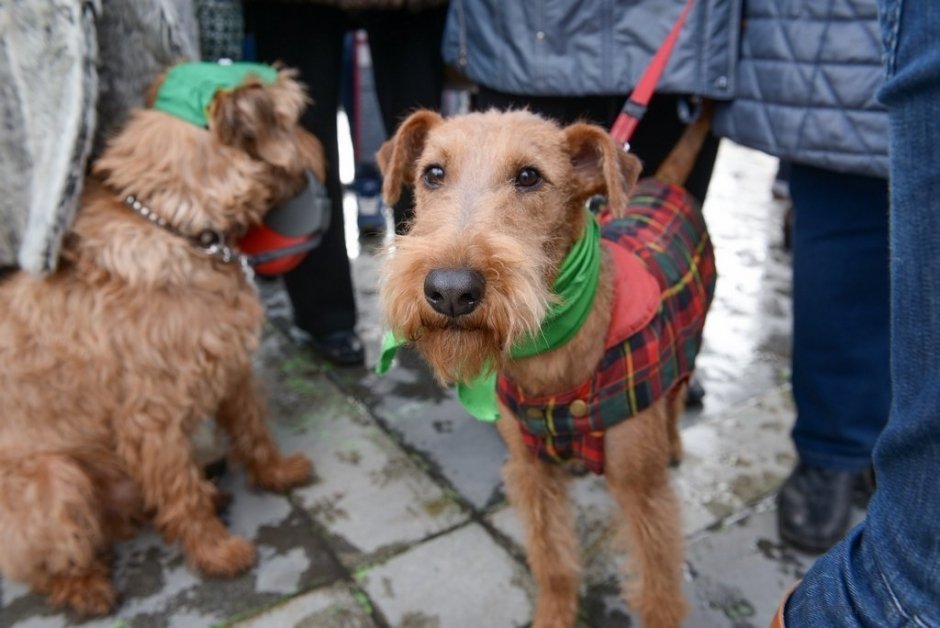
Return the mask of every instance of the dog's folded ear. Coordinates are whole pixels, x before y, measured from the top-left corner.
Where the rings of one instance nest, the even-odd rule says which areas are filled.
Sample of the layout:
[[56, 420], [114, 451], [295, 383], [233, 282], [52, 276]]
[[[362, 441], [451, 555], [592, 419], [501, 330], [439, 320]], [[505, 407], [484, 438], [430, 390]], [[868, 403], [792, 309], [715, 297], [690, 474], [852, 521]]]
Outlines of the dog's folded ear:
[[393, 137], [382, 145], [376, 155], [378, 165], [383, 176], [383, 196], [386, 203], [393, 205], [398, 201], [403, 183], [412, 184], [416, 178], [415, 165], [423, 151], [428, 132], [444, 120], [438, 113], [428, 110], [420, 110], [410, 115], [401, 125]]
[[575, 123], [565, 128], [564, 132], [568, 151], [579, 191], [586, 199], [596, 194], [605, 194], [608, 198], [610, 209], [615, 216], [619, 216], [626, 206], [627, 201], [642, 169], [640, 160], [635, 156], [623, 150], [606, 131], [595, 125], [583, 123]]
[[295, 79], [295, 72], [291, 70], [280, 70], [274, 83], [266, 83], [258, 77], [249, 76], [241, 85], [231, 90], [219, 90], [209, 107], [209, 129], [215, 139], [221, 143], [241, 149], [253, 157], [283, 168], [296, 167], [298, 157], [294, 142], [289, 141], [301, 113], [309, 101], [303, 89]]

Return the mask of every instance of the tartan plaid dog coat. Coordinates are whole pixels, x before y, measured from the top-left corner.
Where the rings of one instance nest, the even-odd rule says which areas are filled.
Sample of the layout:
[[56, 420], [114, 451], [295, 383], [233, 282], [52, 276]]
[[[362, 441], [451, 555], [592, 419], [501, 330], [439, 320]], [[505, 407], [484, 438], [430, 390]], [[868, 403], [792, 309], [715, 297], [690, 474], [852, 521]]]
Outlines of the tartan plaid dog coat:
[[582, 460], [593, 473], [604, 473], [604, 431], [640, 412], [690, 376], [699, 349], [706, 314], [713, 296], [716, 278], [714, 254], [702, 214], [695, 200], [681, 187], [649, 178], [640, 181], [629, 203], [625, 217], [614, 221], [607, 211], [598, 216], [602, 227], [602, 244], [613, 258], [616, 275], [614, 285], [614, 306], [603, 356], [590, 379], [573, 389], [548, 396], [528, 396], [512, 380], [501, 373], [497, 379], [497, 395], [518, 419], [525, 443], [534, 454], [547, 461]]

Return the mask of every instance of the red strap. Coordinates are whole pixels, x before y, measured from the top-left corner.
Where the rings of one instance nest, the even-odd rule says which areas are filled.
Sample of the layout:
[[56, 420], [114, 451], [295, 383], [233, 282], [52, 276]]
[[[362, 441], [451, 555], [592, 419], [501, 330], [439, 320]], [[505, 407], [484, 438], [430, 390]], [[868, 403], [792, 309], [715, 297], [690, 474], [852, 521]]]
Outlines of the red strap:
[[632, 135], [643, 116], [650, 101], [656, 86], [667, 64], [675, 44], [681, 31], [687, 16], [692, 7], [694, 0], [686, 0], [686, 3], [671, 30], [653, 57], [611, 128], [610, 134], [618, 143], [627, 146]]

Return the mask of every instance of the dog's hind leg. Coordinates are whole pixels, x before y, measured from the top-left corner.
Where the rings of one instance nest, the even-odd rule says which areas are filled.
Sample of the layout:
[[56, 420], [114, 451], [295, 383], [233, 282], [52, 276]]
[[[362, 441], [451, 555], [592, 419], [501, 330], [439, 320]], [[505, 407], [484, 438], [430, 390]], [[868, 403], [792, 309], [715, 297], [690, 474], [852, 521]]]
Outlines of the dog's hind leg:
[[671, 452], [667, 425], [668, 401], [663, 399], [646, 410], [609, 430], [605, 437], [605, 474], [613, 496], [623, 512], [623, 532], [629, 545], [630, 561], [635, 570], [631, 578], [625, 573], [624, 595], [628, 604], [637, 611], [646, 628], [670, 628], [680, 626], [688, 610], [682, 591], [682, 537], [679, 504], [670, 484], [667, 463]]
[[509, 458], [503, 469], [503, 477], [509, 501], [518, 511], [525, 530], [527, 558], [538, 588], [538, 597], [533, 623], [533, 628], [564, 627], [574, 626], [577, 611], [580, 570], [577, 541], [567, 493], [567, 476], [562, 468], [539, 460], [528, 451], [521, 437], [518, 425], [505, 408], [500, 409], [502, 417], [496, 424], [509, 449]]
[[0, 570], [8, 577], [27, 582], [38, 592], [46, 594], [53, 605], [69, 607], [81, 616], [104, 615], [112, 609], [117, 599], [117, 593], [111, 581], [109, 571], [101, 556], [108, 542], [101, 520], [98, 487], [81, 466], [67, 454], [51, 453], [11, 456], [0, 452]]
[[215, 417], [229, 436], [233, 454], [238, 461], [244, 464], [251, 480], [254, 484], [269, 490], [281, 492], [310, 481], [314, 469], [308, 458], [300, 453], [287, 456], [282, 455], [266, 423], [266, 411], [264, 402], [258, 391], [258, 384], [249, 370], [237, 382], [226, 399], [221, 403]]
[[174, 414], [173, 408], [150, 403], [144, 411], [129, 414], [115, 422], [118, 441], [118, 450], [125, 467], [140, 489], [147, 507], [154, 510], [154, 525], [168, 541], [179, 540], [186, 555], [193, 564], [208, 575], [230, 577], [248, 569], [255, 561], [255, 549], [249, 541], [231, 534], [216, 515], [216, 489], [205, 477], [194, 456], [189, 435], [183, 428], [182, 410]]

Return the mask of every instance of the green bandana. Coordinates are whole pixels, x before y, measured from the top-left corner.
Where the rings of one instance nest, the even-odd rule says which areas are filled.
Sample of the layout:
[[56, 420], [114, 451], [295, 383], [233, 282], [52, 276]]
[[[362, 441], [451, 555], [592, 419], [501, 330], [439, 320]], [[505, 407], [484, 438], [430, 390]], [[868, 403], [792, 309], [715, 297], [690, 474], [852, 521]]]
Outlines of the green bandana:
[[[556, 349], [571, 340], [585, 322], [593, 304], [601, 267], [600, 228], [593, 214], [587, 213], [586, 226], [581, 238], [575, 243], [564, 259], [553, 286], [553, 292], [560, 297], [559, 302], [552, 305], [542, 322], [538, 336], [528, 337], [510, 348], [510, 356], [515, 359], [530, 357]], [[490, 369], [470, 382], [456, 384], [459, 401], [472, 416], [483, 421], [494, 421], [499, 418], [495, 392], [496, 384], [496, 373]], [[376, 371], [382, 375], [389, 370], [397, 348], [407, 342], [388, 331], [384, 337], [382, 350]]]
[[207, 117], [208, 107], [219, 90], [230, 90], [242, 84], [248, 76], [255, 76], [268, 84], [275, 81], [278, 72], [272, 67], [264, 64], [239, 62], [226, 64], [212, 63], [185, 63], [174, 66], [167, 73], [164, 81], [159, 90], [154, 104], [154, 108], [201, 127], [208, 127]]

